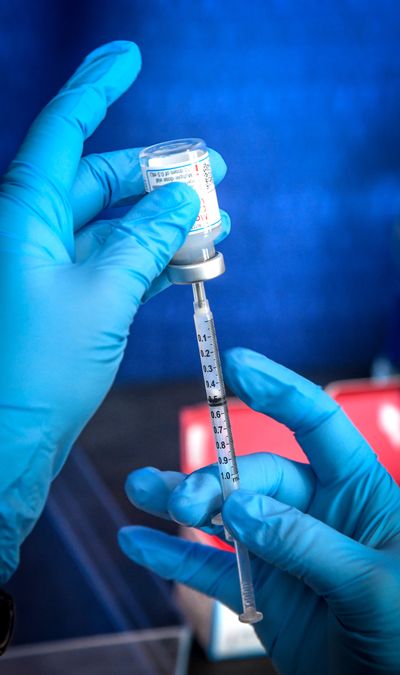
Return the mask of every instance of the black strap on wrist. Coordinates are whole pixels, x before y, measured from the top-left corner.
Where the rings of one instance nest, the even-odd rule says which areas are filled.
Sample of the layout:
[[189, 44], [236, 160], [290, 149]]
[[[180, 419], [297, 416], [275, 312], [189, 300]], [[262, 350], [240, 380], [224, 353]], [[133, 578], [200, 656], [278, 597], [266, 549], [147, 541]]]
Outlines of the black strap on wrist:
[[5, 652], [11, 640], [13, 634], [15, 618], [15, 605], [12, 596], [7, 593], [3, 590], [0, 590], [0, 656]]

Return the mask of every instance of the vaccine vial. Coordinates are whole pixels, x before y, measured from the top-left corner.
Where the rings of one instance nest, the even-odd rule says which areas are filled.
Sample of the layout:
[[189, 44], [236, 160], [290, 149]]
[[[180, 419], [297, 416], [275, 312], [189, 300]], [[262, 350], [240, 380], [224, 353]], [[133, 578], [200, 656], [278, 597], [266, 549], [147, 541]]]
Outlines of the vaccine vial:
[[182, 182], [191, 186], [199, 195], [201, 204], [199, 214], [183, 245], [176, 253], [167, 269], [168, 278], [174, 283], [193, 283], [215, 278], [225, 271], [223, 255], [216, 252], [214, 243], [221, 231], [221, 217], [207, 147], [202, 139], [190, 138], [169, 141], [150, 146], [140, 151], [139, 158], [146, 191], [150, 192], [171, 182]]

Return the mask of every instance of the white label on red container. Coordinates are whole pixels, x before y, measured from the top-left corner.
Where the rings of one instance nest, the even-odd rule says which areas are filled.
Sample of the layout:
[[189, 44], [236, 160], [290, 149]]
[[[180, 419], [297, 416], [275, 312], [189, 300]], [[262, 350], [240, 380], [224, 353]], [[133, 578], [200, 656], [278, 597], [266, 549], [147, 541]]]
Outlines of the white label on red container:
[[147, 168], [144, 173], [145, 188], [148, 193], [157, 188], [172, 182], [182, 182], [191, 186], [198, 194], [201, 201], [201, 205], [198, 217], [189, 234], [193, 234], [201, 231], [213, 229], [220, 225], [221, 219], [214, 182], [210, 165], [209, 154], [205, 153], [194, 162], [166, 166], [158, 168], [156, 167]]

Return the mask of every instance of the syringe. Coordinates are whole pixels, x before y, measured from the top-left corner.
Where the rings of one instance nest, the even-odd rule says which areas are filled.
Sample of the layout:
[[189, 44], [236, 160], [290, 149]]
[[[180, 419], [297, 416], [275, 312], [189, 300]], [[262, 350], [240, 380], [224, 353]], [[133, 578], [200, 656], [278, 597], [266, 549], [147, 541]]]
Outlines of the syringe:
[[[192, 283], [194, 298], [194, 320], [205, 387], [218, 459], [218, 467], [223, 499], [227, 498], [233, 491], [239, 488], [239, 476], [227, 403], [225, 389], [213, 316], [206, 296], [203, 282]], [[259, 622], [264, 616], [256, 609], [249, 554], [244, 545], [232, 539], [228, 533], [228, 539], [234, 544], [238, 568], [243, 611], [239, 616], [240, 621], [253, 624]]]
[[[215, 329], [213, 317], [205, 294], [204, 281], [218, 277], [225, 271], [223, 255], [215, 251], [214, 243], [221, 232], [221, 217], [207, 149], [203, 139], [179, 139], [144, 148], [140, 153], [140, 159], [146, 192], [150, 192], [172, 182], [185, 182], [198, 192], [201, 202], [198, 217], [183, 245], [173, 257], [166, 271], [171, 282], [177, 284], [192, 284], [194, 296], [194, 318], [201, 363], [218, 459], [218, 464], [223, 500], [239, 487], [239, 478]], [[256, 608], [249, 555], [245, 546], [233, 540], [226, 531], [226, 537], [235, 547], [243, 609], [239, 617], [243, 623], [256, 623], [264, 617]]]

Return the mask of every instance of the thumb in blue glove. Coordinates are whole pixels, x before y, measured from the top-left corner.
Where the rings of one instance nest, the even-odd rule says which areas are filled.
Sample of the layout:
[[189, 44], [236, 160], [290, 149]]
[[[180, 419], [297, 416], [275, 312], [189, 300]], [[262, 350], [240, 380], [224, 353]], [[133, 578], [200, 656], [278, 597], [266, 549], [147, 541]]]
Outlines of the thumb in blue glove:
[[[267, 414], [291, 428], [310, 461], [310, 465], [293, 462], [276, 455], [261, 453], [238, 458], [242, 489], [232, 494], [222, 506], [217, 466], [206, 467], [188, 476], [149, 468], [134, 472], [127, 480], [127, 492], [132, 502], [140, 508], [223, 537], [223, 530], [211, 524], [212, 516], [222, 509], [224, 523], [236, 539], [246, 545], [254, 556], [252, 562], [257, 604], [265, 618], [255, 629], [282, 674], [323, 674], [400, 673], [400, 490], [378, 461], [374, 453], [337, 404], [318, 387], [285, 368], [249, 350], [237, 349], [227, 353], [224, 361], [226, 380], [233, 391], [254, 409]], [[232, 554], [178, 539], [147, 528], [132, 527], [120, 531], [120, 543], [127, 556], [169, 579], [174, 579], [217, 598], [238, 613], [241, 607], [235, 558]]]
[[[131, 323], [138, 308], [145, 299], [167, 285], [164, 268], [184, 240], [198, 213], [199, 201], [194, 191], [182, 184], [169, 185], [145, 197], [138, 159], [139, 149], [81, 157], [84, 143], [105, 116], [108, 108], [131, 84], [140, 70], [140, 54], [136, 44], [118, 40], [101, 47], [90, 54], [58, 94], [38, 116], [4, 178], [0, 194], [0, 266], [2, 278], [2, 325], [0, 343], [0, 584], [8, 578], [17, 565], [20, 544], [32, 528], [43, 507], [51, 480], [60, 469], [73, 442], [109, 390], [123, 355]], [[91, 222], [106, 205], [134, 204], [122, 218]], [[211, 157], [217, 182], [225, 172], [223, 160], [213, 153]], [[229, 219], [224, 215], [224, 234], [229, 228]]]

